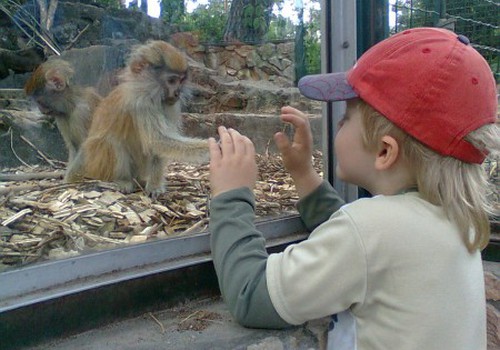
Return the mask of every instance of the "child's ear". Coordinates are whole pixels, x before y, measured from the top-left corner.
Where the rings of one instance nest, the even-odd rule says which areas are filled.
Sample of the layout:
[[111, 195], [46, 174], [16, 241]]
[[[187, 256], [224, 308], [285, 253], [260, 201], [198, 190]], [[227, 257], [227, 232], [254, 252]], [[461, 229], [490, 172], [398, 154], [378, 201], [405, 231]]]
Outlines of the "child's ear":
[[375, 168], [378, 170], [386, 170], [390, 168], [395, 163], [398, 158], [400, 150], [399, 149], [399, 145], [397, 140], [391, 136], [385, 135], [381, 138], [377, 152], [375, 162]]
[[61, 91], [65, 89], [67, 85], [64, 76], [58, 72], [54, 69], [51, 69], [46, 72], [45, 76], [46, 80], [46, 87], [50, 90], [57, 91]]

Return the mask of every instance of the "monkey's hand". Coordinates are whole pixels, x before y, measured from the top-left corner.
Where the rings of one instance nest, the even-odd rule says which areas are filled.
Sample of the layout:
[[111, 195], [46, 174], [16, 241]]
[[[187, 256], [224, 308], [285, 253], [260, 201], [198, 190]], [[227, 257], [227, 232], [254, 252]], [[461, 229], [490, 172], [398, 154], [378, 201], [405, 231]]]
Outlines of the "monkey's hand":
[[158, 155], [154, 155], [149, 159], [149, 163], [148, 168], [150, 169], [149, 176], [146, 183], [145, 188], [146, 193], [155, 199], [160, 195], [164, 193], [166, 189], [164, 176], [163, 174], [164, 166], [164, 162], [162, 158]]
[[222, 126], [218, 129], [220, 137], [220, 147], [213, 138], [209, 139], [210, 155], [210, 180], [212, 195], [214, 197], [221, 193], [241, 187], [246, 187], [253, 189], [255, 185], [257, 177], [257, 166], [255, 158], [255, 149], [253, 144], [247, 137], [232, 129], [228, 130]]

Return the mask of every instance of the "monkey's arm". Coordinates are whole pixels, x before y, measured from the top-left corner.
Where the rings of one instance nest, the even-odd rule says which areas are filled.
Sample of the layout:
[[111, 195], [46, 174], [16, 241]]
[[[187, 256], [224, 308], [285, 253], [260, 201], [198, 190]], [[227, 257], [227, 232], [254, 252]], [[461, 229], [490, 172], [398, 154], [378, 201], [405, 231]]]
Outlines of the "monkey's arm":
[[74, 139], [73, 134], [72, 128], [69, 121], [67, 117], [55, 117], [56, 123], [59, 131], [65, 143], [66, 147], [68, 151], [68, 163], [72, 162], [75, 156], [79, 146], [79, 143], [76, 143]]
[[209, 155], [208, 150], [208, 140], [204, 139], [186, 137], [175, 132], [170, 132], [168, 133], [163, 133], [157, 143], [154, 147], [160, 151], [162, 155], [163, 155], [169, 159], [175, 161], [203, 162], [208, 160]]

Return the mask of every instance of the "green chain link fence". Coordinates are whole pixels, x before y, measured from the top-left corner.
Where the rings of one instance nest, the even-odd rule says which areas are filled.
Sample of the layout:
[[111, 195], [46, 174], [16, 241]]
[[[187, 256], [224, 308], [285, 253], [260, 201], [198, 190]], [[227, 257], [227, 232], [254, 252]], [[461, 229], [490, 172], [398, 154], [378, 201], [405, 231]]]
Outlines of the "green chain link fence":
[[[500, 92], [500, 2], [496, 0], [396, 0], [391, 2], [391, 10], [395, 16], [394, 24], [391, 29], [391, 33], [399, 32], [409, 28], [424, 26], [444, 27], [466, 36], [470, 39], [471, 43], [483, 56], [488, 61], [497, 82], [498, 91]], [[500, 208], [500, 157], [489, 157], [483, 165], [494, 186], [493, 195], [496, 202]]]
[[470, 39], [473, 46], [484, 56], [489, 63], [496, 78], [497, 82], [500, 82], [500, 2], [492, 0], [397, 0], [392, 3], [391, 10], [395, 15], [395, 26], [391, 28], [392, 32], [398, 32], [410, 28], [420, 26], [434, 26], [445, 27], [461, 34], [465, 35]]

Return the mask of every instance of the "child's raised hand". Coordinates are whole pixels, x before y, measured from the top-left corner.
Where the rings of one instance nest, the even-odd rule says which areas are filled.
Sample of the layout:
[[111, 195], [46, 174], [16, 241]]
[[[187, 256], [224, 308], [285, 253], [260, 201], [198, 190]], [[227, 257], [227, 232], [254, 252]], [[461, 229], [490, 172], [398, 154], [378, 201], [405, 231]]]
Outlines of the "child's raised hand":
[[209, 138], [210, 166], [210, 179], [212, 198], [224, 192], [244, 186], [253, 189], [255, 185], [257, 177], [257, 166], [255, 158], [255, 149], [251, 140], [234, 129], [227, 129], [221, 125], [218, 130], [220, 138], [220, 144], [217, 143], [214, 138]]
[[300, 197], [305, 196], [317, 187], [323, 181], [314, 169], [312, 163], [313, 139], [308, 117], [300, 111], [290, 106], [286, 106], [281, 108], [281, 121], [293, 124], [295, 131], [292, 142], [283, 132], [277, 132], [274, 136], [275, 142], [282, 155], [284, 165], [291, 175], [294, 181]]
[[282, 131], [275, 134], [275, 142], [282, 155], [284, 164], [288, 171], [294, 176], [294, 174], [300, 174], [307, 170], [306, 167], [312, 167], [312, 160], [313, 140], [308, 117], [300, 111], [290, 106], [286, 106], [281, 108], [281, 121], [292, 124], [295, 130], [295, 133], [292, 142]]

